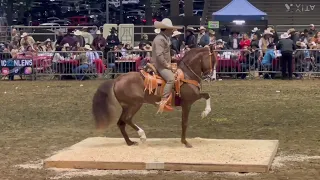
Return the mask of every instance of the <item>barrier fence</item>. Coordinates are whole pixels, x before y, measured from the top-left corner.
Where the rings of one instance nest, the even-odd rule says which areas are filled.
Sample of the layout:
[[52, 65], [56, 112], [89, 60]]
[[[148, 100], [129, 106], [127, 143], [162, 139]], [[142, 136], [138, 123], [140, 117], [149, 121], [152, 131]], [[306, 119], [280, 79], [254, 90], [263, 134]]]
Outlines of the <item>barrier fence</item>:
[[89, 79], [93, 79], [99, 76], [104, 76], [106, 69], [103, 60], [103, 53], [99, 51], [57, 51], [53, 52], [40, 52], [36, 54], [34, 53], [18, 53], [20, 54], [2, 53], [0, 55], [0, 61], [1, 79], [6, 79], [13, 80], [16, 76], [20, 76], [20, 78], [33, 79], [31, 80], [44, 79], [48, 80], [51, 79], [75, 79], [80, 80]]
[[[91, 51], [81, 52], [77, 51], [45, 52], [40, 52], [36, 54], [27, 53], [14, 55], [9, 53], [0, 53], [0, 61], [1, 79], [7, 79], [11, 80], [19, 76], [23, 78], [35, 80], [44, 79], [48, 80], [53, 79], [75, 79], [79, 80], [101, 78], [114, 78], [121, 74], [133, 71], [139, 71], [150, 61], [151, 53], [150, 51], [135, 50], [137, 51], [109, 51], [105, 56], [102, 52], [96, 51]], [[281, 62], [281, 55], [279, 52], [275, 53], [273, 49], [269, 51], [275, 54], [266, 56], [271, 58], [262, 58], [260, 50], [253, 51], [235, 50], [216, 50], [218, 61], [216, 67], [216, 72], [219, 78], [223, 77], [244, 78], [250, 77], [273, 78], [281, 75], [281, 69], [283, 65]], [[311, 75], [320, 76], [320, 50], [298, 49], [293, 54], [293, 60], [289, 67], [291, 66], [294, 76], [300, 78], [304, 75]]]

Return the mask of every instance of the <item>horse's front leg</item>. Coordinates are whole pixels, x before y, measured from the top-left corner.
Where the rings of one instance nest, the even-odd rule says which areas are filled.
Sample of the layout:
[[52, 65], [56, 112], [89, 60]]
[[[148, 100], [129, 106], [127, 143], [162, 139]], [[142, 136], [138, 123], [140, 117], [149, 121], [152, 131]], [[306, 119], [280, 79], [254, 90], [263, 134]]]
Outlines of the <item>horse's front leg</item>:
[[182, 104], [182, 129], [181, 142], [188, 148], [192, 148], [192, 145], [191, 144], [187, 142], [186, 137], [186, 133], [188, 125], [188, 123], [189, 113], [191, 108], [191, 104], [185, 103], [187, 104]]
[[211, 111], [211, 104], [210, 95], [207, 93], [201, 93], [199, 94], [201, 98], [206, 99], [206, 106], [204, 110], [201, 114], [202, 119], [203, 118], [207, 117], [207, 116]]

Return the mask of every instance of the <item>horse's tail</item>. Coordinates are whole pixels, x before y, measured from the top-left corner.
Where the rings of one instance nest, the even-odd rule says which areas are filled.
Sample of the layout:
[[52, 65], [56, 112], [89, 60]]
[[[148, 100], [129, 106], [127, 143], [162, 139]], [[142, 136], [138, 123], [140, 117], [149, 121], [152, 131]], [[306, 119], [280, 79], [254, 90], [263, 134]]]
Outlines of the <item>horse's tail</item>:
[[107, 81], [100, 85], [93, 97], [92, 111], [97, 129], [104, 129], [111, 125], [112, 123], [116, 122], [119, 118], [118, 111], [122, 110], [120, 105], [115, 95], [114, 88], [115, 81], [113, 80], [107, 80]]

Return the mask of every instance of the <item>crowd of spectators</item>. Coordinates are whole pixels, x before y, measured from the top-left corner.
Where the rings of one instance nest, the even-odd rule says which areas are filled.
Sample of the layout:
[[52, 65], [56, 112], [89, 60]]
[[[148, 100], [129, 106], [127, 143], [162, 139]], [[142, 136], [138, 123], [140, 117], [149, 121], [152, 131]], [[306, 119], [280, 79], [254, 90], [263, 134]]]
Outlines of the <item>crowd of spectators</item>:
[[[241, 33], [233, 30], [227, 39], [223, 38], [217, 39], [215, 31], [207, 29], [202, 25], [198, 30], [192, 27], [188, 27], [185, 32], [185, 36], [181, 37], [181, 32], [175, 31], [171, 38], [171, 42], [172, 56], [183, 56], [184, 52], [191, 48], [199, 47], [203, 47], [207, 45], [213, 45], [218, 52], [219, 57], [227, 54], [231, 51], [240, 50], [240, 58], [245, 59], [242, 64], [242, 69], [247, 69], [250, 67], [270, 67], [274, 59], [281, 55], [282, 46], [281, 39], [290, 39], [292, 42], [292, 52], [296, 49], [303, 49], [300, 51], [296, 51], [293, 56], [296, 62], [299, 61], [300, 67], [304, 66], [305, 71], [310, 71], [311, 61], [320, 61], [319, 51], [309, 51], [309, 49], [320, 49], [320, 32], [317, 31], [312, 23], [309, 29], [299, 32], [292, 28], [280, 36], [274, 29], [270, 27], [264, 30], [255, 28], [249, 33]], [[46, 54], [51, 53], [53, 57], [52, 62], [56, 63], [60, 61], [72, 59], [79, 60], [80, 64], [72, 70], [79, 71], [87, 69], [92, 64], [97, 63], [96, 59], [105, 59], [101, 66], [105, 66], [98, 71], [102, 74], [105, 67], [114, 67], [116, 58], [131, 57], [132, 54], [137, 54], [145, 60], [145, 63], [151, 55], [152, 47], [151, 41], [146, 34], [142, 35], [141, 41], [137, 47], [129, 43], [122, 43], [118, 37], [116, 28], [111, 28], [110, 33], [105, 39], [100, 30], [96, 30], [93, 34], [89, 29], [85, 28], [74, 30], [68, 30], [66, 34], [62, 32], [57, 32], [56, 42], [48, 39], [43, 42], [35, 41], [32, 36], [25, 32], [19, 32], [15, 29], [12, 30], [12, 35], [11, 42], [7, 45], [0, 44], [0, 47], [3, 52], [11, 53], [13, 59], [19, 54], [31, 55], [36, 56], [40, 54]], [[159, 29], [154, 29], [155, 34], [161, 33]], [[109, 51], [113, 51], [117, 53], [105, 53]], [[104, 52], [104, 57], [98, 52]]]

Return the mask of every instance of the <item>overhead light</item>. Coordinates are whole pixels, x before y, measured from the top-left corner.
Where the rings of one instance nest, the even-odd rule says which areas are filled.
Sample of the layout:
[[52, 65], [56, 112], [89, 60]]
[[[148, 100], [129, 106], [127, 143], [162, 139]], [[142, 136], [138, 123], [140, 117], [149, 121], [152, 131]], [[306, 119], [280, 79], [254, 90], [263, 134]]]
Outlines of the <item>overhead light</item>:
[[233, 22], [237, 25], [242, 25], [246, 22], [243, 20], [234, 20]]

